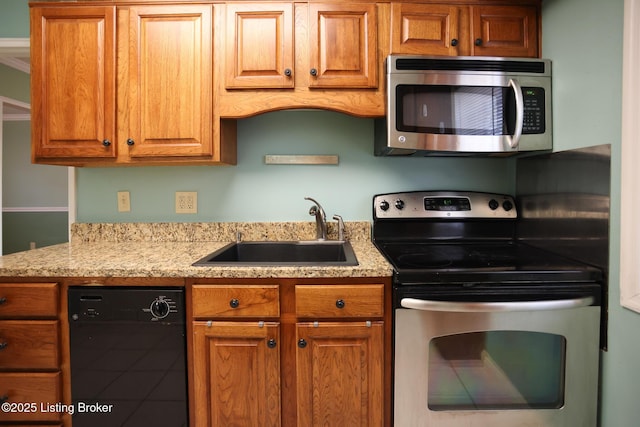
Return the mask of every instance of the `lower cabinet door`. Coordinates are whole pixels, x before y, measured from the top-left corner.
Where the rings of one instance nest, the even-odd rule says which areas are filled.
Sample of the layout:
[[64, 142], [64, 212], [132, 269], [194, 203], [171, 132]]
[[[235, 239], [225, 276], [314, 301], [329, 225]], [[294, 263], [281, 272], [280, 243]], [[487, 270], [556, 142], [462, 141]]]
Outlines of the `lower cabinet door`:
[[320, 426], [325, 427], [361, 426], [378, 427], [383, 425], [383, 385], [384, 371], [383, 322], [319, 322], [319, 323], [297, 323], [297, 417], [297, 426], [302, 427]]
[[193, 365], [194, 388], [194, 426], [221, 427], [229, 426], [242, 427], [265, 427], [280, 426], [280, 359], [279, 324], [275, 322], [248, 321], [244, 322], [215, 322], [196, 321], [193, 325], [194, 341]]
[[0, 373], [0, 394], [3, 404], [0, 414], [0, 425], [4, 422], [56, 421], [60, 420], [61, 411], [53, 406], [61, 401], [60, 372], [41, 373], [29, 372], [12, 372], [10, 373]]

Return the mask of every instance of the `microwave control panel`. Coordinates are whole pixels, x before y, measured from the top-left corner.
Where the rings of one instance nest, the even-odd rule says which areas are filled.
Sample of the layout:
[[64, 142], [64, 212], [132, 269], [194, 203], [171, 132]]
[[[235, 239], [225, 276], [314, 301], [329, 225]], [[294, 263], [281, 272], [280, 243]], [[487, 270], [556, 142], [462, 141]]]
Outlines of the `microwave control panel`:
[[545, 126], [545, 92], [543, 88], [537, 87], [523, 87], [522, 90], [524, 103], [523, 134], [542, 134], [546, 131]]

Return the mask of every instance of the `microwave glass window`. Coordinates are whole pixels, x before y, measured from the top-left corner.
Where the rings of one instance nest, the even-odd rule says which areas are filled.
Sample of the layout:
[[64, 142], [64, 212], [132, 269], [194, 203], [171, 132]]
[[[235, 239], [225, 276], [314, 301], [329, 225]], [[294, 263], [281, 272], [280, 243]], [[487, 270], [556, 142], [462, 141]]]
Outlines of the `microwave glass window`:
[[452, 135], [512, 135], [515, 128], [515, 97], [511, 88], [497, 87], [475, 86], [399, 85], [396, 89], [396, 103], [397, 131]]
[[429, 345], [428, 376], [428, 407], [433, 411], [477, 410], [534, 409], [556, 409], [564, 406], [564, 380], [566, 341], [564, 337], [552, 334], [526, 331], [486, 331], [443, 336], [432, 339]]

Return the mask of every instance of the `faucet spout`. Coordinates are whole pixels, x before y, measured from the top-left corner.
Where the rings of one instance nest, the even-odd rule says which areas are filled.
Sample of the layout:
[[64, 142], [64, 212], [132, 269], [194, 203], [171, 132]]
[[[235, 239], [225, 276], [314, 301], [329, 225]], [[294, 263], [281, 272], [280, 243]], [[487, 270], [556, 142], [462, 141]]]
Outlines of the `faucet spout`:
[[327, 232], [326, 215], [324, 210], [320, 204], [317, 201], [310, 197], [306, 197], [303, 199], [313, 202], [315, 205], [310, 208], [309, 213], [311, 216], [315, 216], [316, 224], [316, 240], [327, 240]]

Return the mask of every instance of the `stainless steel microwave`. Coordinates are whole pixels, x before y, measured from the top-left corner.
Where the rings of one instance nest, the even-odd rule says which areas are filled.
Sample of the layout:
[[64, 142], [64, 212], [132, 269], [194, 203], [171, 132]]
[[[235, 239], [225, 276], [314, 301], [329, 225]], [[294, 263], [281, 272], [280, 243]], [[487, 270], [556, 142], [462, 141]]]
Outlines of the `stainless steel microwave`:
[[390, 55], [386, 60], [386, 117], [375, 121], [375, 155], [510, 155], [525, 152], [552, 150], [551, 61], [543, 59], [483, 57], [439, 57]]

